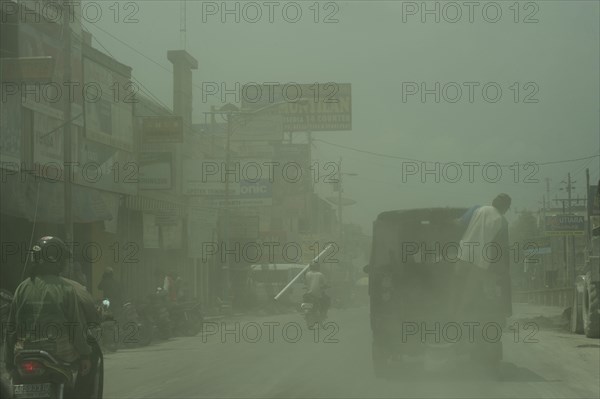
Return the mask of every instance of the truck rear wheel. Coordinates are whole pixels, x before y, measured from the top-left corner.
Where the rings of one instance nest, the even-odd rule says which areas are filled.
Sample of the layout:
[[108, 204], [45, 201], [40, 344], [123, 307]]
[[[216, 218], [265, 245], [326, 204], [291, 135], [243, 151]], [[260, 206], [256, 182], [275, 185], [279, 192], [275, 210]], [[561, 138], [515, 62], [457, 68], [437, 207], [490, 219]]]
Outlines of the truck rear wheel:
[[499, 340], [498, 342], [483, 342], [478, 345], [474, 349], [471, 353], [471, 358], [475, 361], [482, 365], [487, 366], [496, 367], [502, 361], [503, 357], [503, 346], [502, 341]]
[[573, 296], [573, 304], [571, 309], [570, 326], [570, 330], [572, 333], [581, 334], [583, 333], [583, 320], [582, 309], [583, 295], [578, 292], [577, 288], [575, 286]]
[[600, 284], [592, 282], [587, 278], [587, 289], [584, 293], [584, 298], [582, 310], [583, 312], [583, 322], [585, 335], [589, 338], [599, 338], [600, 336]]
[[381, 344], [374, 340], [372, 344], [372, 357], [373, 367], [374, 373], [377, 378], [389, 378], [391, 375], [391, 367], [389, 363], [390, 358], [390, 354], [388, 350]]

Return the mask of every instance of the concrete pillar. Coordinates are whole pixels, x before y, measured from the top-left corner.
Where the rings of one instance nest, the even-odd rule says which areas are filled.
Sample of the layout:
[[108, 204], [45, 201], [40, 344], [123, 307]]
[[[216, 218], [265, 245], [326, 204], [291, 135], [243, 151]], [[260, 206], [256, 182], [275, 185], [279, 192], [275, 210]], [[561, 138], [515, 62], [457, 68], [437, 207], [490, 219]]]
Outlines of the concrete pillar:
[[184, 124], [184, 132], [189, 132], [192, 122], [192, 109], [193, 105], [192, 90], [192, 70], [198, 70], [198, 61], [184, 50], [171, 50], [167, 52], [168, 59], [173, 65], [173, 111], [175, 115], [182, 116]]

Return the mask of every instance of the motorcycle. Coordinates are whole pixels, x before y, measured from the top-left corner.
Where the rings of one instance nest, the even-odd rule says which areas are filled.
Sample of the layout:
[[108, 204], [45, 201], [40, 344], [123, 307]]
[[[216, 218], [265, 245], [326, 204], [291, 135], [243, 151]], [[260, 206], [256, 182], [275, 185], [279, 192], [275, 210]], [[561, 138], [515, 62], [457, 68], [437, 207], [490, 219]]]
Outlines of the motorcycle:
[[152, 337], [156, 337], [163, 340], [170, 338], [172, 334], [171, 327], [171, 322], [165, 296], [159, 288], [155, 293], [150, 294], [147, 301], [138, 306], [138, 312], [143, 323], [151, 327], [152, 333], [151, 331]]
[[135, 304], [131, 302], [127, 302], [123, 304], [120, 318], [119, 329], [120, 343], [125, 347], [133, 347], [146, 346], [152, 341], [153, 333], [153, 327], [151, 322], [141, 317]]
[[200, 302], [191, 301], [190, 302], [174, 303], [170, 306], [170, 317], [173, 322], [173, 330], [175, 333], [179, 333], [184, 336], [195, 336], [202, 331], [203, 321], [203, 317]]
[[326, 312], [323, 308], [323, 301], [307, 293], [303, 294], [303, 301], [300, 306], [301, 312], [306, 322], [308, 329], [313, 330], [316, 325], [322, 326], [323, 323], [326, 319]]
[[81, 397], [102, 398], [103, 392], [104, 365], [102, 352], [97, 341], [91, 337], [89, 341], [92, 347], [92, 367], [88, 375], [80, 376], [77, 365], [60, 361], [48, 352], [40, 349], [25, 349], [16, 353], [14, 362], [16, 369], [12, 374], [12, 388], [13, 398], [18, 399], [41, 398], [53, 398], [60, 399], [73, 396], [75, 392]]

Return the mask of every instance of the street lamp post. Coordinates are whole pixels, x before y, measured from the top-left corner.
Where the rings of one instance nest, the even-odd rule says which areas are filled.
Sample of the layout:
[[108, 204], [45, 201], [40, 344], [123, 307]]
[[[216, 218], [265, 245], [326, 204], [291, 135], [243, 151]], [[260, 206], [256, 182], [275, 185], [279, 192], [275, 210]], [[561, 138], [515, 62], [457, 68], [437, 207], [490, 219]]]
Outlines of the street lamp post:
[[338, 208], [339, 232], [339, 236], [340, 244], [342, 244], [344, 236], [343, 231], [343, 227], [342, 210], [343, 206], [342, 201], [342, 195], [343, 189], [342, 182], [343, 176], [358, 176], [358, 173], [346, 173], [342, 172], [342, 158], [340, 158], [338, 165], [338, 172], [339, 176], [338, 181], [338, 198], [337, 202]]

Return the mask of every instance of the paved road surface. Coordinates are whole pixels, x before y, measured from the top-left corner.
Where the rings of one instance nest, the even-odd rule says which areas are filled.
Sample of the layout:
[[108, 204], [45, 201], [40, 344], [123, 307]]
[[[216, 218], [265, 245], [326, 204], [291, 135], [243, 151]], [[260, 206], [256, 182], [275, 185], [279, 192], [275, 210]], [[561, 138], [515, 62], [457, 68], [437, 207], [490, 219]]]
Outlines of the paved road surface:
[[105, 393], [107, 398], [218, 398], [250, 397], [395, 398], [600, 398], [600, 342], [547, 326], [542, 319], [537, 320], [540, 330], [525, 329], [525, 318], [540, 314], [530, 307], [515, 305], [515, 313], [520, 321], [519, 336], [514, 330], [505, 332], [502, 339], [505, 353], [499, 376], [493, 376], [480, 369], [473, 369], [467, 359], [459, 359], [449, 364], [429, 356], [420, 364], [416, 358], [408, 359], [409, 368], [396, 380], [379, 380], [374, 377], [371, 364], [370, 331], [367, 307], [331, 311], [330, 318], [334, 324], [316, 334], [306, 329], [298, 315], [284, 315], [252, 318], [242, 317], [223, 325], [221, 321], [210, 322], [206, 329], [210, 331], [193, 338], [176, 338], [139, 349], [123, 350], [106, 355], [106, 378]]

